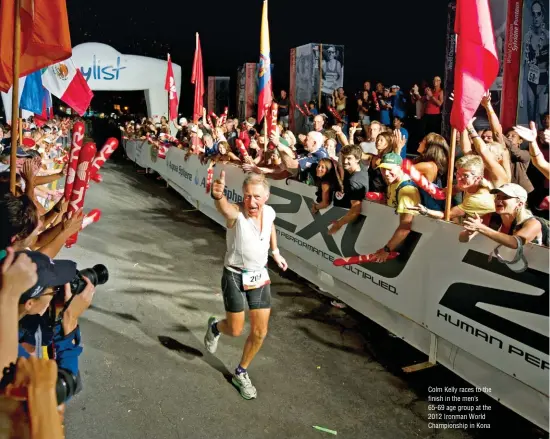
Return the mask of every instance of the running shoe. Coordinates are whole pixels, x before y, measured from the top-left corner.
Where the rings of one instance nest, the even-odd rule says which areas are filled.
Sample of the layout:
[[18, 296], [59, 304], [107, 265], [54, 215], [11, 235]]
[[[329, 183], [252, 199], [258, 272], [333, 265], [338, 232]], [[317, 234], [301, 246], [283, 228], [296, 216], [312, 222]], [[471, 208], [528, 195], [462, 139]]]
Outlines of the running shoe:
[[251, 382], [250, 377], [249, 379], [248, 373], [244, 372], [245, 373], [235, 374], [232, 378], [232, 382], [238, 389], [242, 397], [247, 400], [253, 399], [257, 397], [257, 391]]
[[211, 353], [215, 353], [217, 349], [218, 342], [220, 335], [215, 336], [212, 329], [212, 325], [218, 320], [214, 317], [210, 317], [208, 321], [208, 325], [206, 334], [204, 338], [204, 343], [207, 350]]

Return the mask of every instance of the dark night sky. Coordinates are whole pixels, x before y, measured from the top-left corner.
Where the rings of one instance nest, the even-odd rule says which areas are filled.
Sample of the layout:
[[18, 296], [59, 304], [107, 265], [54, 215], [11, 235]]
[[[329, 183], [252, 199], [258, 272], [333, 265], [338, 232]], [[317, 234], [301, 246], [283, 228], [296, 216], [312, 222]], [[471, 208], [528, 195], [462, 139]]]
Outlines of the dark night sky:
[[[271, 55], [275, 67], [273, 73], [275, 91], [289, 86], [289, 49], [308, 43], [341, 44], [345, 46], [345, 63], [344, 84], [349, 97], [360, 88], [365, 79], [409, 87], [413, 82], [443, 74], [446, 31], [447, 0], [398, 1], [367, 1], [341, 0], [337, 2], [325, 2], [301, 0], [271, 0], [269, 4]], [[232, 2], [218, 0], [200, 1], [165, 0], [161, 2], [142, 3], [128, 0], [95, 0], [91, 2], [67, 0], [73, 46], [85, 42], [99, 42], [109, 44], [122, 53], [149, 56], [165, 60], [168, 51], [172, 56], [173, 61], [182, 67], [182, 92], [180, 111], [189, 114], [192, 108], [192, 88], [190, 78], [195, 45], [195, 32], [200, 32], [205, 76], [231, 76], [233, 97], [237, 67], [247, 62], [257, 62], [259, 58], [260, 23], [262, 4], [261, 0], [243, 0]], [[136, 94], [125, 93], [123, 98], [136, 100]], [[95, 102], [105, 98], [107, 93], [99, 93]], [[319, 5], [331, 3], [335, 5], [324, 9]]]

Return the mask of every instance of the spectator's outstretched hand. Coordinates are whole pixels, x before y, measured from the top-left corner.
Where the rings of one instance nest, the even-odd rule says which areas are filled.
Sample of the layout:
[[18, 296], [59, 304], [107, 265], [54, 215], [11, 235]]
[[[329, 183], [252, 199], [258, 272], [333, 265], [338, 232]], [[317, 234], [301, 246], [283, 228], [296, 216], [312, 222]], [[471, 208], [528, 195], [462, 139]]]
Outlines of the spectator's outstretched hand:
[[255, 164], [243, 163], [242, 166], [242, 168], [245, 173], [249, 172], [253, 172], [258, 174], [262, 174], [262, 170]]
[[477, 213], [474, 213], [474, 216], [468, 216], [468, 217], [464, 219], [463, 224], [464, 228], [470, 232], [478, 232], [481, 227], [483, 226], [483, 222], [482, 220]]
[[481, 105], [485, 108], [487, 108], [491, 103], [491, 95], [489, 89], [483, 96], [481, 101]]
[[[520, 126], [514, 126], [514, 130], [520, 137], [526, 141], [531, 143], [536, 141], [537, 137], [537, 131], [535, 122], [531, 121], [530, 124], [529, 128], [524, 127]], [[550, 130], [545, 130], [548, 131]]]

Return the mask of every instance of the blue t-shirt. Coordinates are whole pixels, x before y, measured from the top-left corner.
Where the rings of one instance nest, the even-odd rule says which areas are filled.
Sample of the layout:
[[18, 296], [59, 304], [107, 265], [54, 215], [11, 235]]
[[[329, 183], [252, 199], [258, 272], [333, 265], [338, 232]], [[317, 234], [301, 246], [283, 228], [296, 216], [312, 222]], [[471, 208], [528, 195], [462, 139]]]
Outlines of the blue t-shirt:
[[392, 96], [392, 100], [393, 116], [397, 116], [401, 118], [402, 119], [404, 119], [406, 115], [406, 98], [404, 97], [404, 93], [400, 90], [398, 90], [396, 94], [397, 95]]
[[400, 156], [404, 159], [406, 158], [407, 150], [407, 146], [409, 138], [409, 135], [408, 130], [402, 127], [400, 129], [401, 134], [406, 138], [406, 142], [400, 153]]
[[213, 148], [209, 148], [205, 147], [205, 156], [208, 157], [216, 155], [219, 153], [218, 142], [215, 142], [212, 147]]

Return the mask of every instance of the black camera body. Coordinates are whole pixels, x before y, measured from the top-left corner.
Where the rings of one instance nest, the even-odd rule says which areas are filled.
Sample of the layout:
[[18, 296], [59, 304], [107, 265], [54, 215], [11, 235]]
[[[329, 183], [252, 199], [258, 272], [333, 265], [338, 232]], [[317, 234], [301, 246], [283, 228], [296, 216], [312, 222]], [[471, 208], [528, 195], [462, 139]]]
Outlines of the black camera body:
[[[81, 293], [85, 288], [87, 284], [83, 277], [87, 277], [94, 286], [105, 284], [109, 279], [109, 273], [107, 267], [101, 264], [98, 264], [91, 268], [88, 268], [78, 271], [75, 277], [69, 282], [72, 295], [77, 295]], [[63, 292], [63, 286], [59, 286], [55, 289], [59, 292]]]

